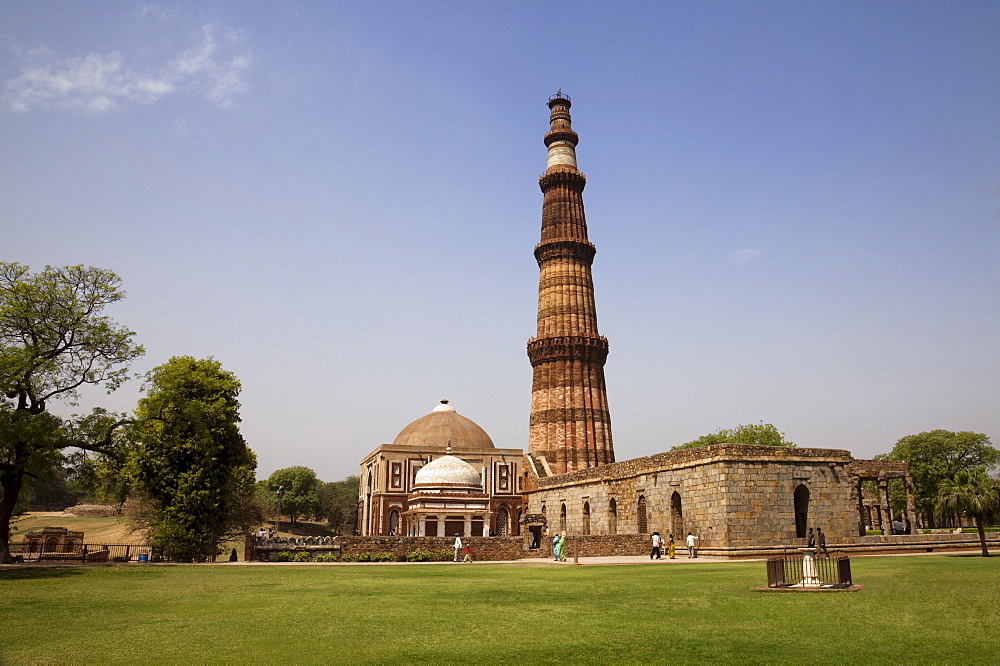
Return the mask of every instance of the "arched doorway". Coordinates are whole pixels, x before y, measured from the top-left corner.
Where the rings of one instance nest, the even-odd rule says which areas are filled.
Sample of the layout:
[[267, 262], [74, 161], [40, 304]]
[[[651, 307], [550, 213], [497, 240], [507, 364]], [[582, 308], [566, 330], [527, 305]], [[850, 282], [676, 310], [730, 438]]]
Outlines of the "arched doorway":
[[682, 503], [679, 492], [674, 491], [671, 497], [671, 522], [670, 533], [679, 538], [685, 534], [684, 529]]
[[645, 496], [641, 496], [638, 498], [637, 509], [637, 528], [638, 534], [645, 534], [648, 532], [647, 517], [647, 505]]
[[617, 503], [615, 498], [611, 498], [609, 505], [609, 534], [613, 535], [617, 535], [617, 522], [618, 518], [617, 511]]
[[394, 508], [390, 510], [388, 517], [388, 534], [394, 536], [399, 534], [399, 521], [400, 515], [398, 509]]
[[560, 513], [560, 531], [562, 535], [565, 535], [567, 531], [567, 514], [566, 505], [562, 503]]
[[495, 532], [496, 536], [504, 537], [509, 535], [509, 525], [510, 515], [506, 506], [501, 506], [497, 511], [495, 519]]
[[583, 535], [590, 535], [591, 531], [591, 515], [590, 506], [589, 502], [585, 502], [583, 508]]
[[794, 492], [794, 507], [796, 538], [805, 538], [807, 534], [809, 492], [805, 485], [799, 485]]

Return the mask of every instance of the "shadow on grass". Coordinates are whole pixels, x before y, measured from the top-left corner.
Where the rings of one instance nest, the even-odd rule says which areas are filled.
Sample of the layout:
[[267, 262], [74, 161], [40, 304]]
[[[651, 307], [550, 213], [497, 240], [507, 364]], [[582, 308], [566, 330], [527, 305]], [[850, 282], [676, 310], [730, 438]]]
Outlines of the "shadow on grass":
[[61, 566], [27, 565], [17, 564], [19, 565], [5, 565], [0, 568], [0, 580], [16, 580], [39, 579], [67, 577], [80, 575], [83, 571], [83, 567], [71, 566]]

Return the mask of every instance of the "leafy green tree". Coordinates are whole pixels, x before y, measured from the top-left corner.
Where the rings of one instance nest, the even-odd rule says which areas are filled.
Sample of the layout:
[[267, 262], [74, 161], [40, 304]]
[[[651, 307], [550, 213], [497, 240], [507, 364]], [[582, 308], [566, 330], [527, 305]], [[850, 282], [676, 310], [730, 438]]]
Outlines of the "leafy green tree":
[[149, 372], [144, 387], [146, 395], [139, 401], [133, 433], [137, 444], [130, 461], [132, 479], [147, 508], [138, 519], [148, 531], [152, 544], [163, 547], [174, 560], [201, 560], [214, 556], [219, 543], [236, 534], [244, 532], [252, 522], [243, 511], [252, 501], [256, 458], [239, 432], [239, 382], [235, 375], [222, 369], [219, 361], [182, 356], [173, 358]]
[[22, 264], [0, 262], [0, 403], [4, 420], [0, 445], [0, 562], [9, 562], [10, 521], [27, 478], [36, 478], [62, 464], [64, 448], [77, 447], [113, 456], [109, 432], [96, 440], [87, 441], [69, 436], [60, 421], [47, 412], [50, 405], [58, 401], [74, 402], [80, 388], [91, 384], [112, 391], [128, 378], [128, 365], [145, 351], [133, 341], [135, 334], [103, 314], [106, 307], [124, 298], [120, 278], [111, 271], [85, 266], [48, 267], [34, 275]]
[[340, 481], [323, 483], [319, 488], [319, 507], [317, 514], [320, 518], [326, 520], [329, 527], [349, 533], [356, 528], [357, 522], [359, 483], [359, 476], [353, 475]]
[[938, 485], [938, 492], [935, 504], [936, 513], [943, 517], [952, 517], [956, 518], [969, 517], [973, 518], [980, 538], [983, 557], [989, 557], [985, 536], [984, 523], [1000, 515], [1000, 484], [989, 478], [983, 470], [976, 469], [971, 471], [962, 470], [957, 472], [953, 478], [941, 480]]
[[30, 510], [41, 511], [61, 511], [71, 506], [75, 505], [88, 496], [88, 492], [84, 489], [76, 478], [75, 470], [66, 465], [59, 465], [48, 470], [46, 476], [37, 480], [32, 486], [27, 494], [28, 505]]
[[280, 493], [280, 507], [282, 515], [287, 515], [293, 525], [299, 516], [305, 517], [314, 515], [317, 511], [319, 505], [318, 488], [320, 483], [313, 469], [301, 466], [294, 466], [277, 470], [271, 474], [266, 483], [269, 491], [276, 496]]
[[779, 431], [774, 425], [761, 422], [757, 424], [740, 425], [733, 429], [721, 429], [715, 433], [708, 434], [690, 442], [674, 447], [670, 450], [678, 450], [708, 446], [726, 443], [732, 443], [750, 445], [776, 446], [795, 447], [795, 444], [785, 439], [785, 435]]
[[940, 429], [906, 436], [898, 440], [890, 453], [877, 455], [875, 459], [901, 460], [907, 462], [914, 485], [914, 497], [927, 522], [933, 517], [939, 486], [942, 481], [954, 478], [959, 471], [987, 471], [1000, 462], [1000, 452], [992, 444], [987, 435], [968, 431], [955, 432]]

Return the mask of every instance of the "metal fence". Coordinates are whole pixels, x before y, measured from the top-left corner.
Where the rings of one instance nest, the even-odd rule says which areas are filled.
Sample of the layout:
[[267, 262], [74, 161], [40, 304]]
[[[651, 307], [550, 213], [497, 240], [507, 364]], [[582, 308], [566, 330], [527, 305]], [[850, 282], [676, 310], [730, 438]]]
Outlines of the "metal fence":
[[39, 544], [10, 543], [11, 555], [23, 562], [80, 562], [89, 563], [112, 562], [120, 563], [153, 561], [157, 554], [151, 546], [143, 544], [75, 544], [67, 548], [61, 545], [54, 548], [44, 547]]
[[[850, 564], [850, 560], [847, 556], [841, 555], [827, 558], [817, 558], [813, 560], [815, 570], [811, 578], [818, 579], [818, 583], [813, 582], [812, 587], [820, 586], [824, 587], [843, 588], [849, 587], [853, 584]], [[803, 562], [804, 558], [800, 555], [784, 555], [767, 558], [767, 569], [768, 587], [789, 587], [801, 585], [806, 578], [803, 569]]]

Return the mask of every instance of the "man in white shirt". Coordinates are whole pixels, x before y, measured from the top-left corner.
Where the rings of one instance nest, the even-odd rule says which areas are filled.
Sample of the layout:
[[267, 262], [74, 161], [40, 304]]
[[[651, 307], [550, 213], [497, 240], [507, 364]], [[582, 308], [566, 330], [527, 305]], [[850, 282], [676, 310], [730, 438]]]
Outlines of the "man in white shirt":
[[695, 545], [695, 540], [699, 538], [695, 536], [690, 532], [689, 532], [686, 538], [686, 544], [689, 551], [689, 558], [695, 558], [697, 557]]
[[454, 562], [459, 562], [459, 554], [461, 550], [463, 545], [459, 534], [455, 532], [454, 553]]
[[650, 559], [654, 559], [654, 554], [656, 559], [661, 559], [661, 552], [662, 538], [658, 532], [654, 531], [652, 538], [652, 548], [650, 556]]

